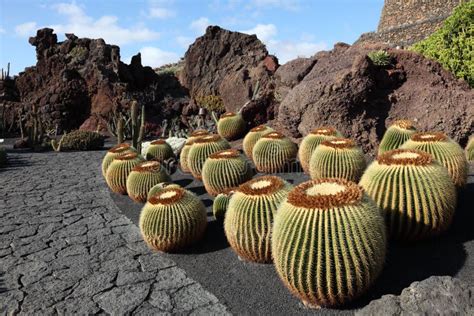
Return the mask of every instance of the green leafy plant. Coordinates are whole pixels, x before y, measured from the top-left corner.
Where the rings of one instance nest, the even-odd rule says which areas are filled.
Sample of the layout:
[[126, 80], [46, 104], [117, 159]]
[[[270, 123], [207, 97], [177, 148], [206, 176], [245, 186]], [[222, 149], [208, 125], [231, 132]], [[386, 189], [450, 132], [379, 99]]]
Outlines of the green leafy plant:
[[368, 56], [373, 63], [375, 65], [381, 67], [385, 67], [391, 64], [392, 61], [389, 53], [383, 50], [379, 50], [377, 51], [373, 51], [368, 53]]

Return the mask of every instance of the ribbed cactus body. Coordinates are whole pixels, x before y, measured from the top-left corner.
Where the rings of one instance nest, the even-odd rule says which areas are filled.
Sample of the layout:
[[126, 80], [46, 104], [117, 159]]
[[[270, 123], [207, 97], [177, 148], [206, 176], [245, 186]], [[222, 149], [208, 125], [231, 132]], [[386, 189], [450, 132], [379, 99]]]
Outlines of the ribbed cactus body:
[[289, 139], [279, 132], [271, 132], [262, 136], [255, 145], [252, 152], [252, 156], [256, 167], [259, 172], [272, 173], [280, 172], [284, 171], [285, 167], [295, 159], [297, 154], [297, 146]]
[[170, 178], [167, 172], [160, 162], [156, 161], [149, 161], [138, 164], [136, 167], [135, 166], [127, 177], [126, 186], [127, 192], [130, 198], [135, 201], [143, 203], [146, 202], [149, 190], [157, 184], [164, 182], [170, 181]]
[[466, 157], [468, 161], [474, 161], [474, 136], [471, 136], [469, 139], [468, 143], [465, 149]]
[[439, 234], [449, 228], [456, 206], [456, 189], [446, 169], [435, 160], [428, 153], [416, 150], [399, 149], [390, 151], [378, 156], [376, 161], [371, 163], [362, 177], [360, 183], [367, 193], [383, 211], [386, 220], [389, 233], [394, 239], [405, 240], [417, 240], [427, 238]]
[[145, 160], [135, 152], [131, 153], [127, 153], [116, 157], [112, 162], [107, 169], [106, 176], [106, 181], [111, 190], [114, 192], [122, 194], [127, 194], [127, 186], [126, 186], [128, 175], [131, 173], [132, 169]]
[[147, 200], [151, 197], [158, 193], [160, 191], [166, 188], [181, 188], [181, 186], [177, 184], [170, 182], [163, 182], [155, 185], [149, 190], [147, 196]]
[[210, 135], [209, 131], [202, 129], [197, 129], [199, 130], [194, 130], [193, 132], [189, 134], [188, 140], [192, 141], [200, 137], [206, 136]]
[[252, 156], [252, 152], [253, 148], [259, 139], [264, 135], [275, 130], [269, 127], [264, 125], [261, 125], [251, 129], [246, 135], [243, 140], [243, 150], [247, 157], [253, 160]]
[[228, 191], [226, 192], [218, 194], [215, 198], [214, 198], [212, 210], [213, 210], [213, 214], [216, 219], [216, 220], [221, 222], [224, 220], [228, 205], [231, 197], [233, 193], [233, 191]]
[[132, 152], [136, 152], [136, 150], [128, 144], [127, 143], [124, 143], [117, 145], [110, 149], [106, 154], [103, 159], [101, 167], [104, 178], [106, 177], [106, 175], [107, 169], [112, 161], [117, 157], [126, 153]]
[[205, 161], [202, 170], [202, 180], [206, 190], [210, 195], [215, 196], [220, 193], [224, 192], [239, 186], [241, 184], [251, 179], [254, 173], [250, 165], [243, 155], [238, 151], [234, 149], [227, 149], [211, 154]]
[[288, 289], [309, 307], [336, 307], [347, 303], [358, 297], [368, 290], [382, 270], [386, 252], [386, 232], [384, 222], [379, 209], [358, 184], [342, 179], [321, 179], [305, 182], [297, 186], [289, 193], [287, 198], [280, 206], [277, 211], [273, 228], [272, 247], [274, 264], [278, 274]]
[[264, 263], [271, 262], [272, 258], [271, 241], [273, 219], [279, 205], [286, 197], [292, 186], [288, 183], [280, 178], [273, 176], [263, 176], [249, 181], [243, 184], [235, 191], [230, 200], [225, 217], [224, 224], [225, 233], [230, 245], [237, 254], [242, 258], [249, 261]]
[[145, 155], [147, 160], [155, 160], [161, 162], [162, 162], [170, 158], [174, 157], [174, 155], [172, 147], [164, 140], [159, 139], [161, 140], [156, 140], [150, 143], [150, 144]]
[[205, 206], [199, 198], [192, 193], [181, 188], [165, 188], [149, 198], [141, 212], [139, 221], [139, 225], [143, 239], [150, 247], [160, 251], [169, 252], [174, 252], [186, 247], [200, 240], [204, 233], [207, 226], [207, 218]]
[[341, 178], [353, 181], [358, 181], [362, 174], [366, 166], [366, 163], [364, 155], [361, 149], [352, 140], [344, 138], [335, 138], [335, 139], [324, 141], [314, 150], [310, 160], [310, 175], [312, 179], [327, 178]]
[[217, 124], [217, 130], [219, 135], [224, 138], [228, 140], [234, 140], [238, 138], [245, 133], [246, 128], [246, 124], [241, 114], [237, 113], [229, 112], [223, 114], [220, 118]]
[[188, 160], [189, 152], [193, 143], [193, 140], [188, 139], [182, 149], [180, 153], [180, 167], [182, 172], [186, 173], [190, 173], [190, 169], [188, 164]]
[[401, 148], [404, 149], [415, 149], [424, 151], [430, 154], [440, 163], [447, 168], [450, 175], [453, 181], [457, 187], [464, 187], [467, 181], [468, 171], [469, 166], [463, 150], [460, 145], [441, 132], [428, 132], [426, 133], [416, 133], [408, 140], [404, 144]]
[[229, 142], [218, 135], [207, 135], [194, 140], [188, 155], [188, 165], [193, 176], [198, 179], [202, 178], [201, 174], [204, 163], [207, 158], [212, 154], [216, 152], [230, 148]]
[[341, 133], [332, 127], [321, 127], [313, 130], [306, 136], [302, 139], [298, 152], [298, 157], [301, 165], [304, 172], [309, 173], [309, 164], [311, 156], [315, 149], [324, 141], [333, 139], [337, 137], [342, 137]]
[[387, 129], [380, 143], [378, 150], [379, 155], [389, 150], [397, 149], [405, 143], [416, 131], [415, 127], [413, 122], [409, 120], [397, 120]]

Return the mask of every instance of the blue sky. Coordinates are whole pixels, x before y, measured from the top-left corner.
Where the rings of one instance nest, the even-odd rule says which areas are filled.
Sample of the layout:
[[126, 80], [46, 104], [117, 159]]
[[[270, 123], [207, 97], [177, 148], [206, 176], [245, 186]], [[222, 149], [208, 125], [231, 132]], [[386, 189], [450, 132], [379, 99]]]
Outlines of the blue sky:
[[155, 67], [160, 65], [178, 60], [195, 38], [203, 34], [207, 25], [218, 25], [228, 29], [257, 35], [267, 46], [269, 52], [276, 55], [282, 63], [299, 56], [310, 56], [319, 50], [330, 49], [333, 44], [340, 41], [350, 43], [356, 40], [361, 33], [376, 30], [384, 0], [193, 0], [77, 0], [72, 2], [47, 0], [0, 0], [0, 67], [6, 67], [7, 62], [11, 62], [11, 72], [15, 74], [36, 63], [35, 50], [28, 42], [28, 37], [36, 35], [36, 30], [42, 27], [52, 27], [58, 35], [60, 41], [64, 39], [64, 33], [75, 33], [78, 37], [104, 38], [107, 43], [116, 44], [121, 47], [121, 59], [127, 63], [131, 56], [141, 51], [143, 64]]

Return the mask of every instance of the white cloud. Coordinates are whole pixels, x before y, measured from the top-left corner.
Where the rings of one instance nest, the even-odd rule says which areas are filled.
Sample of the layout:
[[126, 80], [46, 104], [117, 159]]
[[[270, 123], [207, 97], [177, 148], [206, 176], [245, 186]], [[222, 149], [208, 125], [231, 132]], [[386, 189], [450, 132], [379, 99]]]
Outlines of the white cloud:
[[175, 16], [176, 14], [174, 11], [166, 8], [160, 7], [152, 7], [151, 9], [150, 7], [149, 17], [153, 18], [164, 19], [170, 18]]
[[2, 33], [6, 33], [6, 30], [2, 27], [0, 27], [0, 35]]
[[20, 24], [15, 27], [15, 31], [17, 35], [24, 37], [27, 36], [34, 35], [35, 32], [37, 28], [37, 26], [36, 22], [25, 22], [27, 23]]
[[271, 7], [280, 8], [292, 11], [296, 11], [300, 9], [300, 7], [299, 0], [251, 0], [249, 4], [254, 7], [260, 8]]
[[250, 35], [255, 34], [262, 42], [266, 42], [270, 40], [275, 37], [277, 33], [277, 29], [275, 25], [273, 24], [257, 24], [254, 28], [247, 30], [243, 31], [243, 33], [250, 34]]
[[192, 21], [189, 27], [196, 32], [196, 33], [201, 34], [205, 33], [206, 28], [210, 25], [210, 20], [206, 17], [200, 17], [199, 19]]
[[187, 49], [194, 41], [195, 39], [191, 37], [182, 36], [178, 36], [176, 39], [177, 43], [182, 47]]
[[[147, 46], [140, 49], [141, 57], [142, 61], [142, 65], [146, 66], [150, 66], [154, 68], [170, 63], [176, 62], [180, 59], [179, 55], [173, 52], [165, 51], [160, 49], [156, 47]], [[128, 63], [131, 59], [131, 56], [128, 60]]]

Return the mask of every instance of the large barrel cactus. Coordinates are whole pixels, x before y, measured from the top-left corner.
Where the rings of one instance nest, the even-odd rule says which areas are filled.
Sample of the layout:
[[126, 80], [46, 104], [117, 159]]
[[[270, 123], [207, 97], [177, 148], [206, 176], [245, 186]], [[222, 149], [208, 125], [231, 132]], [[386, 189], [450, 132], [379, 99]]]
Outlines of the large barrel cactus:
[[230, 245], [233, 249], [242, 259], [255, 262], [264, 263], [271, 262], [272, 258], [271, 241], [273, 219], [279, 205], [285, 198], [292, 187], [289, 183], [276, 176], [263, 176], [249, 181], [243, 184], [235, 191], [230, 200], [225, 217], [224, 224], [225, 233]]
[[224, 192], [217, 195], [214, 199], [212, 208], [214, 217], [215, 217], [217, 221], [221, 222], [224, 220], [228, 205], [231, 197], [234, 191], [230, 190]]
[[418, 149], [429, 153], [444, 166], [447, 168], [450, 175], [457, 187], [464, 187], [467, 181], [468, 169], [468, 163], [463, 150], [460, 145], [441, 132], [422, 132], [420, 133], [416, 133], [400, 147], [404, 149]]
[[256, 167], [259, 172], [272, 173], [280, 172], [284, 171], [285, 167], [296, 158], [297, 150], [297, 146], [289, 139], [282, 134], [274, 131], [264, 135], [258, 140], [253, 149], [252, 156]]
[[315, 149], [324, 141], [333, 139], [337, 137], [342, 137], [341, 133], [333, 127], [321, 127], [312, 130], [308, 135], [303, 138], [299, 147], [298, 153], [298, 157], [301, 165], [304, 172], [309, 173], [309, 164], [311, 156]]
[[234, 188], [251, 179], [254, 173], [250, 165], [246, 159], [238, 150], [232, 149], [227, 149], [211, 154], [205, 161], [202, 170], [202, 180], [206, 190], [210, 195], [215, 196], [218, 194]]
[[200, 137], [210, 135], [209, 131], [202, 129], [197, 129], [199, 130], [195, 130], [189, 134], [188, 140], [192, 141]]
[[199, 198], [191, 192], [181, 188], [171, 187], [159, 191], [148, 199], [140, 214], [139, 225], [143, 238], [150, 247], [160, 251], [169, 252], [174, 252], [182, 249], [200, 240], [204, 233], [207, 226], [207, 218], [205, 206]]
[[473, 161], [474, 159], [474, 136], [471, 136], [469, 139], [468, 143], [465, 149], [466, 155], [467, 160], [469, 161]]
[[243, 150], [247, 157], [253, 160], [252, 156], [252, 152], [253, 148], [259, 139], [264, 135], [268, 133], [273, 131], [273, 129], [269, 127], [264, 125], [260, 125], [251, 129], [246, 135], [243, 140]]
[[228, 141], [218, 135], [213, 134], [215, 135], [211, 135], [200, 137], [194, 140], [188, 155], [188, 165], [190, 169], [193, 176], [198, 179], [202, 178], [201, 174], [204, 163], [207, 158], [212, 154], [216, 152], [230, 148], [230, 145]]
[[136, 152], [136, 150], [128, 144], [126, 143], [121, 143], [111, 148], [106, 154], [103, 159], [101, 167], [104, 178], [106, 177], [106, 173], [107, 169], [112, 161], [118, 156], [127, 153], [132, 152]]
[[397, 149], [405, 143], [416, 131], [415, 127], [413, 122], [409, 120], [397, 120], [387, 129], [380, 143], [378, 150], [379, 155], [389, 150]]
[[174, 157], [173, 149], [172, 148], [165, 140], [161, 139], [159, 139], [151, 142], [148, 148], [145, 156], [147, 160], [155, 160], [161, 162], [162, 162], [170, 158]]
[[190, 171], [190, 169], [188, 163], [188, 158], [189, 152], [193, 143], [193, 141], [194, 140], [188, 139], [182, 149], [180, 153], [180, 165], [181, 171], [185, 173], [189, 173]]
[[222, 115], [219, 119], [217, 126], [217, 130], [219, 135], [224, 138], [228, 140], [234, 140], [238, 138], [245, 133], [246, 128], [246, 124], [241, 114], [232, 112], [227, 112]]
[[346, 138], [335, 138], [335, 139], [324, 141], [314, 150], [310, 160], [310, 174], [312, 179], [325, 178], [341, 178], [353, 181], [358, 181], [362, 174], [366, 166], [366, 161], [362, 150], [358, 147], [354, 141]]
[[385, 225], [379, 209], [359, 185], [348, 180], [331, 178], [308, 181], [297, 186], [289, 193], [287, 198], [278, 208], [274, 223], [272, 243], [273, 258], [277, 273], [290, 291], [301, 299], [306, 306], [314, 308], [321, 307], [336, 307], [347, 303], [358, 297], [368, 290], [380, 273], [383, 267], [387, 246]]
[[378, 156], [376, 160], [370, 164], [361, 179], [360, 184], [383, 211], [390, 235], [395, 239], [404, 240], [417, 240], [427, 238], [447, 230], [450, 225], [456, 206], [456, 189], [445, 167], [441, 165], [429, 154], [423, 151], [406, 149], [390, 150]]
[[132, 169], [145, 160], [138, 153], [134, 152], [130, 152], [125, 154], [117, 156], [111, 163], [107, 169], [106, 176], [106, 181], [111, 190], [114, 192], [122, 194], [127, 194], [127, 188], [126, 184], [128, 176], [131, 173]]
[[160, 162], [156, 161], [146, 161], [135, 166], [130, 173], [127, 178], [126, 184], [127, 192], [130, 198], [135, 201], [143, 203], [146, 202], [148, 193], [151, 188], [157, 184], [164, 182], [170, 181], [170, 178], [167, 172]]
[[160, 191], [166, 188], [181, 188], [181, 186], [177, 184], [170, 182], [162, 182], [153, 186], [148, 192], [147, 196], [147, 200], [152, 196], [159, 192]]

